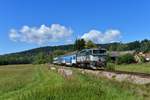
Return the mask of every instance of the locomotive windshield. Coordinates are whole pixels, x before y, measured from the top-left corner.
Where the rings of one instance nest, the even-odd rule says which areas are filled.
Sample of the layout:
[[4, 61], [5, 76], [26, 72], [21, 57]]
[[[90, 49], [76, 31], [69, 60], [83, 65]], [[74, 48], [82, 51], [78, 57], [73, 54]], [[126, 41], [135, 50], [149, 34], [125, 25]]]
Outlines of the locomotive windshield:
[[93, 50], [93, 54], [105, 54], [106, 52], [106, 50]]

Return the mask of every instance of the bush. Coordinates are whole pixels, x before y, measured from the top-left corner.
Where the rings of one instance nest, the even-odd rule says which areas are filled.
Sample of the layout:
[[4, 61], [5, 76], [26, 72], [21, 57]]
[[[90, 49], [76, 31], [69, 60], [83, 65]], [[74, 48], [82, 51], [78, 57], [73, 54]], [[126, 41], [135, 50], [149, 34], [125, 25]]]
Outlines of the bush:
[[116, 62], [118, 63], [116, 64], [130, 64], [135, 62], [134, 56], [131, 54], [126, 54], [124, 55], [123, 55], [119, 57], [118, 57]]
[[41, 52], [42, 53], [37, 54], [34, 59], [33, 64], [43, 64], [47, 62], [47, 58], [45, 54]]
[[108, 56], [107, 54], [106, 61], [109, 63], [114, 63], [114, 61], [109, 54]]
[[146, 61], [144, 57], [142, 56], [140, 56], [141, 63], [145, 63]]

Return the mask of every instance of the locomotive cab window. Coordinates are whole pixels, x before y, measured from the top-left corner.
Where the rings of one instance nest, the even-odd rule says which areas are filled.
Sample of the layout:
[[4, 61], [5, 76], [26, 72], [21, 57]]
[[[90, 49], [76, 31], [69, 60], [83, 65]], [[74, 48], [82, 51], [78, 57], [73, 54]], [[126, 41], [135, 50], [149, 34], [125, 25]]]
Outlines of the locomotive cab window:
[[86, 50], [86, 55], [91, 55], [92, 54], [92, 50], [88, 50], [87, 52]]
[[84, 50], [80, 52], [79, 55], [82, 56], [86, 55], [86, 51]]
[[106, 53], [106, 50], [93, 50], [93, 54], [101, 54]]

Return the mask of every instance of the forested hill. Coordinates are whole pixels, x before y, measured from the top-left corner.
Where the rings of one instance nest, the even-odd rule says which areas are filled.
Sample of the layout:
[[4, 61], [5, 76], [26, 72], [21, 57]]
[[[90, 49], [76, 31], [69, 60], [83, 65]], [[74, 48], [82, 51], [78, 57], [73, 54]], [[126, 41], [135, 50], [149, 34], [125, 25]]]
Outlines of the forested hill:
[[[2, 55], [0, 57], [0, 65], [13, 64], [20, 64], [33, 63], [33, 61], [35, 57], [36, 56], [40, 53], [42, 53], [48, 57], [46, 58], [50, 57], [50, 60], [52, 60], [52, 56], [56, 55], [60, 55], [68, 52], [74, 51], [74, 45], [72, 44], [68, 45], [54, 46], [52, 46], [42, 47], [29, 50], [15, 53], [8, 54]], [[110, 51], [121, 51], [134, 50], [138, 52], [139, 51], [145, 52], [149, 52], [150, 50], [150, 40], [145, 39], [145, 40], [140, 41], [136, 41], [127, 43], [115, 43], [101, 44], [97, 44], [97, 46], [104, 48], [105, 48]]]
[[28, 56], [32, 56], [37, 55], [37, 54], [42, 52], [46, 54], [52, 53], [54, 51], [60, 50], [69, 51], [73, 50], [73, 45], [62, 45], [58, 46], [50, 46], [35, 48], [33, 49], [20, 52], [14, 53], [4, 55], [2, 56], [11, 55], [15, 55]]
[[0, 65], [15, 64], [24, 64], [33, 63], [34, 59], [38, 54], [43, 53], [45, 55], [49, 56], [50, 54], [50, 56], [55, 52], [53, 51], [57, 51], [58, 53], [62, 51], [62, 52], [65, 51], [72, 51], [73, 49], [73, 45], [62, 45], [60, 46], [49, 46], [37, 48], [29, 50], [19, 52], [13, 53], [8, 54], [0, 55]]

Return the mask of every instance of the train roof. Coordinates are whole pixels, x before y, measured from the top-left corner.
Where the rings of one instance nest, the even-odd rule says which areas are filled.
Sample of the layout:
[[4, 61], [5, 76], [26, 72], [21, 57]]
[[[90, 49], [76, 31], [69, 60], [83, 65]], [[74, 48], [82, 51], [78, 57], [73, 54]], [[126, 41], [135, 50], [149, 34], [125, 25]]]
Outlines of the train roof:
[[58, 56], [61, 57], [68, 56], [72, 56], [77, 54], [77, 51], [73, 51], [75, 52], [71, 52], [64, 55]]
[[89, 49], [84, 49], [80, 51], [89, 50], [107, 50], [104, 48], [91, 48]]
[[[68, 54], [58, 56], [58, 57], [71, 56], [75, 55], [79, 52], [81, 51], [75, 51], [74, 52], [66, 53]], [[86, 49], [80, 50], [82, 51], [87, 50], [107, 50], [103, 48], [89, 48], [91, 49]]]

